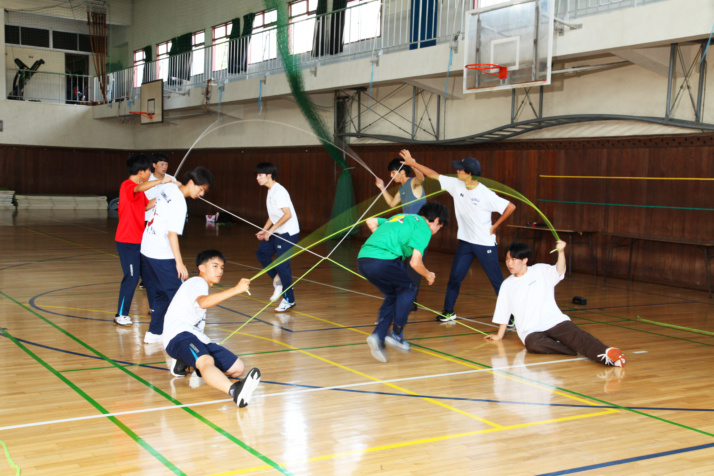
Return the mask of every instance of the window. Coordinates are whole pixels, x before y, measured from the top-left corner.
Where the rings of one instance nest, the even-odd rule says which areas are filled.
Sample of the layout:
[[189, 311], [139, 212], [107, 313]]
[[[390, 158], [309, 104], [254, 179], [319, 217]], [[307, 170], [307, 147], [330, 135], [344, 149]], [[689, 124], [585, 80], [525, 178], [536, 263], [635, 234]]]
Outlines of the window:
[[345, 44], [381, 36], [381, 2], [373, 0], [348, 0], [345, 18], [344, 41]]
[[133, 52], [133, 87], [140, 87], [143, 77], [144, 73], [145, 61], [145, 53], [143, 49], [140, 49]]
[[290, 39], [291, 51], [293, 54], [304, 53], [312, 50], [312, 46], [315, 26], [315, 18], [318, 0], [295, 0], [289, 4], [289, 13], [291, 26], [290, 29]]
[[163, 81], [167, 81], [168, 77], [169, 64], [168, 60], [169, 56], [169, 52], [171, 48], [172, 42], [168, 41], [163, 43], [157, 44], [156, 55], [156, 68], [157, 79], [162, 79]]
[[474, 0], [473, 5], [474, 9], [486, 7], [502, 3], [508, 2], [510, 0]]
[[20, 27], [12, 25], [5, 25], [5, 43], [9, 44], [13, 44], [20, 45]]
[[277, 10], [270, 10], [257, 13], [253, 22], [253, 27], [249, 51], [249, 58], [248, 63], [253, 64], [272, 59], [277, 58], [277, 32], [275, 28], [277, 21]]
[[227, 69], [228, 57], [228, 43], [232, 28], [232, 21], [213, 27], [212, 56], [212, 70], [215, 71]]
[[204, 47], [205, 45], [205, 31], [194, 32], [192, 36], [192, 68], [191, 66], [192, 75], [201, 75], [204, 73], [205, 51]]

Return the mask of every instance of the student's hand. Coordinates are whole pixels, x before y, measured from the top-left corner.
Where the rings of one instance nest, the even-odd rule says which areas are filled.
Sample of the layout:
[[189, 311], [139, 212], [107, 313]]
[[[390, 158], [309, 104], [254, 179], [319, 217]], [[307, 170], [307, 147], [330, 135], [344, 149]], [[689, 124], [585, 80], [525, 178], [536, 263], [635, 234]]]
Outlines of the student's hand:
[[428, 285], [432, 285], [434, 283], [435, 279], [435, 273], [431, 272], [429, 272], [427, 277], [426, 278]]
[[250, 281], [248, 278], [244, 278], [239, 281], [239, 283], [235, 286], [235, 290], [240, 294], [245, 292], [249, 290]]
[[384, 183], [382, 179], [378, 178], [376, 178], [375, 183], [377, 187], [381, 190], [384, 190]]
[[496, 341], [501, 341], [502, 339], [502, 338], [495, 334], [491, 335], [488, 335], [484, 336], [484, 340]]
[[175, 180], [167, 175], [166, 174], [162, 180], [161, 180], [160, 184], [175, 183]]
[[495, 235], [496, 229], [497, 231], [497, 226], [493, 225], [493, 227], [492, 225], [489, 231], [490, 235]]
[[187, 280], [189, 276], [188, 273], [187, 268], [182, 264], [178, 263], [177, 262], [176, 267], [178, 273], [178, 277], [182, 280]]
[[256, 236], [258, 240], [262, 241], [264, 239], [265, 231], [263, 230], [259, 231], [261, 232], [256, 233]]
[[269, 241], [270, 237], [272, 234], [273, 233], [269, 231], [265, 231], [263, 236], [263, 240], [265, 241]]
[[567, 246], [565, 241], [560, 240], [556, 242], [556, 249], [560, 252], [562, 252], [565, 248]]
[[405, 165], [412, 166], [417, 164], [416, 160], [411, 156], [409, 151], [405, 149], [402, 149], [399, 154], [402, 159], [404, 159], [403, 162]]

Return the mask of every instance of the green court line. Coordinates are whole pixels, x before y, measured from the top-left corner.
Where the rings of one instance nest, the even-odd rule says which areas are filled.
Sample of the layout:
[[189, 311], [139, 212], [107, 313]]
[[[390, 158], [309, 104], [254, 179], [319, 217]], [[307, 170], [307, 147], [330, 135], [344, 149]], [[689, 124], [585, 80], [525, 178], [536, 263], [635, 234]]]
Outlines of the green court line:
[[6, 458], [8, 460], [8, 464], [13, 468], [15, 469], [16, 475], [16, 476], [20, 476], [21, 472], [21, 468], [14, 462], [10, 455], [9, 450], [7, 446], [4, 442], [0, 440], [0, 443], [3, 447]]
[[554, 203], [575, 204], [622, 207], [646, 208], [667, 209], [687, 210], [702, 211], [714, 211], [714, 208], [679, 207], [671, 206], [647, 205], [627, 204], [592, 202], [570, 201], [559, 200], [537, 199], [537, 201]]
[[[646, 413], [642, 411], [623, 406], [561, 387], [546, 383], [508, 371], [499, 369], [493, 369], [493, 367], [468, 359], [444, 352], [415, 344], [412, 344], [417, 347], [458, 360], [489, 369], [495, 372], [506, 374], [519, 379], [525, 380], [545, 386], [586, 399], [605, 405], [630, 412], [692, 431], [708, 436], [714, 437], [714, 433], [710, 433], [705, 431], [679, 423]], [[593, 408], [598, 408], [598, 406], [593, 406]]]
[[164, 465], [175, 474], [184, 475], [186, 474], [177, 467], [140, 437], [117, 418], [109, 415], [110, 412], [76, 385], [21, 343], [5, 329], [0, 328], [0, 331], [17, 346], [41, 365], [63, 382], [94, 407], [101, 413], [108, 416], [107, 418]]
[[[112, 369], [117, 368], [114, 366], [107, 366], [103, 367], [85, 368], [72, 369], [68, 369], [60, 371], [62, 373], [97, 370]], [[134, 363], [130, 364], [118, 364], [124, 367], [144, 367], [152, 365], [163, 364], [167, 363], [164, 361], [158, 361], [160, 362], [146, 363], [142, 363], [138, 364]]]
[[[50, 320], [41, 315], [25, 305], [17, 301], [0, 290], [0, 294], [13, 301], [18, 305], [53, 327], [91, 352], [105, 360], [116, 368], [127, 374], [176, 405], [184, 405], [182, 403], [141, 377], [114, 361]], [[223, 429], [217, 425], [190, 408], [181, 406], [181, 409], [185, 411], [220, 434], [280, 472], [287, 475], [292, 475], [292, 473]], [[62, 375], [57, 373], [63, 379], [67, 379]]]
[[[668, 338], [708, 346], [714, 347], [714, 344], [687, 339], [682, 337], [678, 337], [666, 334], [659, 333], [642, 329], [598, 321], [580, 316], [576, 318], [588, 321], [592, 324], [604, 324], [609, 326], [621, 328], [629, 330]], [[622, 322], [633, 323], [642, 323], [641, 321], [623, 317], [611, 315], [585, 309], [577, 309], [578, 311], [585, 312], [589, 312], [593, 314], [622, 319]]]

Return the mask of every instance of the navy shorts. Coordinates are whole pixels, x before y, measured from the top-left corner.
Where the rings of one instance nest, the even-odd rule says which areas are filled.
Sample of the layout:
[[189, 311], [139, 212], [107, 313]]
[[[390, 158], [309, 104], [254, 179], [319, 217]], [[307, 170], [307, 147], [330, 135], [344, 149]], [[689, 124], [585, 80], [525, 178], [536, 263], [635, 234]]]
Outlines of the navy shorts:
[[196, 360], [203, 355], [209, 355], [213, 357], [216, 367], [223, 372], [228, 371], [239, 358], [227, 349], [217, 344], [213, 343], [204, 344], [197, 336], [189, 332], [183, 332], [172, 338], [167, 347], [166, 351], [172, 358], [181, 360], [191, 367], [196, 368]]

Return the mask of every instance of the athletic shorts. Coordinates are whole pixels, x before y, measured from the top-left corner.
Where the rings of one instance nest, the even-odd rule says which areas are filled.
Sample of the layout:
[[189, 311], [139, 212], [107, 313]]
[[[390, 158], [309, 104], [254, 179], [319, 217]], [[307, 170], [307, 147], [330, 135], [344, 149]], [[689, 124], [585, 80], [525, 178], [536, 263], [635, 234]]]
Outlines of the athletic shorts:
[[228, 371], [239, 358], [227, 349], [219, 345], [212, 342], [207, 344], [203, 343], [197, 336], [189, 332], [183, 332], [172, 338], [165, 350], [172, 358], [181, 360], [191, 367], [196, 368], [196, 360], [203, 355], [209, 355], [213, 357], [216, 367], [223, 372]]

